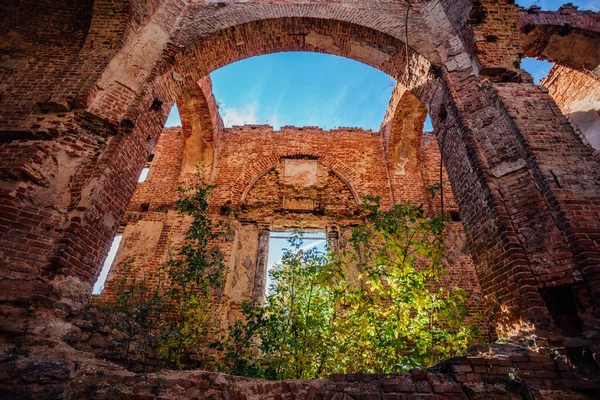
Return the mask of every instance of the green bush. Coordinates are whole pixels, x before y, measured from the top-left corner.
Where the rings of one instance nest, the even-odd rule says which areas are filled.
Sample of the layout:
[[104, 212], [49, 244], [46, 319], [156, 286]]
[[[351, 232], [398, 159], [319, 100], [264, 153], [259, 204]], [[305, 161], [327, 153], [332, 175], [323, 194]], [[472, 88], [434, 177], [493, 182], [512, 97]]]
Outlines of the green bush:
[[[348, 248], [337, 252], [301, 251], [301, 239], [295, 237], [290, 240], [290, 249], [285, 251], [281, 263], [270, 272], [273, 282], [264, 307], [255, 307], [245, 304], [243, 308], [245, 319], [234, 324], [225, 338], [214, 347], [225, 350], [221, 371], [229, 373], [277, 379], [313, 379], [336, 373], [360, 372], [389, 373], [404, 371], [414, 367], [429, 367], [444, 358], [458, 355], [477, 335], [475, 327], [465, 322], [467, 297], [463, 289], [448, 290], [442, 283], [444, 272], [441, 262], [444, 256], [443, 238], [444, 224], [440, 218], [429, 218], [419, 209], [407, 203], [395, 206], [391, 211], [381, 211], [377, 198], [367, 198], [363, 206], [366, 215], [365, 223], [354, 230]], [[351, 267], [360, 270], [359, 282], [349, 282], [345, 275]]]

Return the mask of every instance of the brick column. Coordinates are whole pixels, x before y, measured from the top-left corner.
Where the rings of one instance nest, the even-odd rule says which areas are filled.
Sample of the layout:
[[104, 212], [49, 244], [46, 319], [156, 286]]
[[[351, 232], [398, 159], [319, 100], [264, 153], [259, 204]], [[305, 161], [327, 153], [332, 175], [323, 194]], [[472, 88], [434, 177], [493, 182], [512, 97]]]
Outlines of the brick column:
[[264, 302], [266, 290], [267, 267], [269, 247], [269, 242], [270, 230], [264, 227], [259, 229], [258, 238], [258, 245], [256, 261], [256, 269], [254, 279], [254, 285], [252, 293], [252, 301], [253, 305], [260, 305]]
[[337, 227], [335, 226], [330, 226], [327, 230], [327, 246], [329, 247], [330, 251], [334, 253], [338, 250], [339, 246], [339, 232]]
[[[578, 282], [583, 279], [588, 286], [596, 317], [600, 316], [600, 166], [590, 148], [584, 144], [548, 93], [548, 89], [532, 84], [505, 83], [495, 85], [495, 90], [511, 118], [518, 133], [517, 137], [535, 183], [543, 198], [552, 222], [551, 229], [558, 229], [560, 236], [548, 240], [543, 244], [550, 259], [546, 261], [547, 269], [540, 279], [547, 285]], [[549, 229], [540, 226], [539, 234], [546, 233]], [[552, 251], [560, 247], [560, 252]]]
[[541, 287], [574, 283], [581, 280], [581, 271], [589, 281], [590, 295], [596, 297], [598, 248], [600, 183], [597, 172], [600, 167], [542, 87], [526, 83], [483, 84], [475, 75], [468, 76], [466, 71], [453, 74], [457, 106], [445, 105], [438, 109], [437, 104], [445, 104], [452, 95], [438, 95], [432, 116], [439, 140], [445, 135], [444, 161], [459, 205], [484, 294], [496, 296], [500, 303], [520, 316], [514, 323], [518, 325], [521, 318], [534, 324], [540, 337], [560, 339], [548, 311], [539, 291]]

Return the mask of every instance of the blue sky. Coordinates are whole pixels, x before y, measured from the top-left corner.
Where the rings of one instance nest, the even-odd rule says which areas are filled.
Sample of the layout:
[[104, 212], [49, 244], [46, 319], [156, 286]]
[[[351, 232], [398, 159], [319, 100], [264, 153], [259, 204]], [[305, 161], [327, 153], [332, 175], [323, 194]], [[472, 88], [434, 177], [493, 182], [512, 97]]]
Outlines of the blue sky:
[[[277, 129], [284, 125], [305, 126], [318, 126], [325, 129], [340, 127], [358, 127], [378, 131], [388, 106], [395, 82], [391, 77], [367, 65], [337, 56], [313, 53], [298, 52], [294, 53], [280, 53], [250, 58], [226, 66], [211, 73], [214, 92], [225, 126], [249, 124], [268, 124]], [[553, 64], [532, 59], [523, 59], [521, 67], [532, 74], [536, 83], [546, 76]], [[517, 4], [526, 7], [536, 3], [544, 10], [556, 10], [565, 2], [554, 0], [516, 0]], [[572, 2], [582, 9], [600, 10], [600, 0], [581, 0]], [[175, 106], [165, 126], [180, 126], [179, 116]], [[433, 130], [428, 119], [424, 130]]]
[[[269, 124], [278, 129], [283, 125], [304, 126], [318, 126], [328, 130], [338, 127], [359, 127], [378, 131], [388, 106], [395, 82], [392, 78], [376, 69], [361, 63], [346, 58], [316, 53], [295, 52], [291, 53], [280, 53], [256, 57], [233, 63], [211, 73], [214, 94], [219, 104], [221, 115], [225, 126], [249, 124]], [[178, 116], [172, 113], [166, 126], [178, 125]]]
[[374, 130], [378, 130], [388, 105], [395, 81], [387, 75], [369, 66], [342, 57], [313, 53], [298, 52], [274, 54], [243, 60], [220, 69], [211, 74], [214, 94], [219, 103], [223, 121], [226, 126], [246, 124], [266, 123], [272, 125], [277, 129], [284, 125], [307, 126], [318, 126], [329, 129], [340, 126], [361, 127]]
[[566, 3], [570, 2], [579, 7], [580, 10], [585, 10], [600, 11], [600, 2], [597, 0], [517, 0], [516, 3], [517, 4], [524, 7], [528, 7], [532, 5], [538, 5], [542, 10], [549, 11], [553, 11], [557, 10], [560, 6]]

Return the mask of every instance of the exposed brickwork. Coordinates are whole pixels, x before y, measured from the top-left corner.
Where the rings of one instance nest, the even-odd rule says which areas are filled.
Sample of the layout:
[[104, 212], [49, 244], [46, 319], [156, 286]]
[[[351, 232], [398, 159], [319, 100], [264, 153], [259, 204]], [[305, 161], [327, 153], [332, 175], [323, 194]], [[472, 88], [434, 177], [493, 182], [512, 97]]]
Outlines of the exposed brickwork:
[[592, 147], [597, 159], [600, 160], [600, 83], [589, 74], [583, 73], [561, 65], [554, 65], [548, 75], [540, 84], [548, 88], [551, 97], [579, 134], [585, 144]]
[[479, 61], [482, 67], [481, 74], [494, 76], [505, 74], [505, 71], [513, 71], [517, 68], [522, 52], [519, 30], [519, 17], [518, 10], [511, 1], [502, 0], [498, 1], [483, 1], [474, 1], [468, 20], [473, 28], [473, 36]]
[[[455, 211], [455, 199], [483, 295], [493, 297], [514, 315], [514, 327], [531, 324], [542, 341], [566, 345], [586, 345], [598, 355], [599, 277], [599, 203], [598, 163], [560, 111], [584, 94], [562, 94], [561, 84], [548, 84], [560, 107], [542, 88], [532, 85], [530, 76], [517, 68], [521, 55], [552, 59], [581, 71], [587, 78], [568, 73], [563, 78], [579, 89], [588, 78], [596, 81], [598, 63], [598, 14], [564, 7], [557, 13], [521, 10], [504, 0], [412, 1], [407, 15], [407, 2], [261, 0], [216, 2], [83, 0], [74, 2], [3, 2], [0, 6], [0, 208], [1, 310], [2, 348], [20, 342], [27, 346], [43, 343], [47, 352], [38, 351], [35, 356], [53, 361], [66, 335], [78, 330], [64, 321], [67, 315], [82, 308], [135, 188], [137, 178], [152, 149], [157, 153], [156, 165], [166, 162], [164, 171], [152, 171], [149, 182], [166, 188], [196, 156], [211, 170], [205, 176], [216, 182], [233, 181], [222, 177], [228, 166], [216, 160], [232, 160], [244, 147], [235, 130], [223, 130], [206, 77], [212, 70], [243, 58], [281, 51], [315, 51], [348, 57], [375, 66], [398, 80], [397, 104], [410, 104], [390, 111], [380, 134], [344, 131], [339, 136], [360, 136], [360, 157], [338, 154], [334, 158], [321, 154], [320, 164], [340, 174], [331, 187], [343, 183], [358, 194], [377, 193], [389, 204], [405, 197], [415, 202], [439, 173], [436, 152], [414, 153], [414, 146], [440, 150], [433, 142], [444, 143], [443, 160], [450, 186], [445, 184], [448, 211]], [[222, 204], [241, 205], [244, 199], [264, 197], [255, 183], [275, 177], [259, 174], [280, 165], [284, 151], [268, 128], [258, 127], [261, 139], [270, 143], [264, 157], [257, 146], [247, 153], [249, 165], [227, 171], [236, 182], [215, 197]], [[186, 221], [168, 223], [172, 194], [140, 189], [131, 202], [129, 222], [161, 223], [157, 249], [179, 236]], [[566, 285], [573, 289], [583, 337], [565, 339], [557, 330], [540, 290]], [[250, 271], [256, 262], [248, 248], [243, 255], [233, 251], [242, 240], [253, 240], [259, 232], [254, 222], [242, 224], [237, 237], [221, 247], [232, 268], [249, 256]], [[183, 106], [184, 132], [167, 130], [162, 137], [180, 148], [156, 147], [169, 110], [176, 100]], [[327, 132], [304, 131], [307, 148], [293, 148], [294, 155], [307, 154]], [[417, 129], [427, 109], [436, 131], [424, 136]], [[42, 367], [33, 366], [33, 380], [55, 382], [56, 375], [45, 376]], [[57, 369], [59, 376], [72, 377], [71, 369]], [[410, 163], [419, 154], [420, 172]], [[400, 95], [403, 86], [415, 97]], [[148, 211], [141, 211], [141, 204], [150, 202]], [[63, 390], [51, 384], [42, 390]], [[149, 257], [157, 263], [161, 251]], [[268, 391], [262, 384], [251, 390]], [[404, 145], [413, 146], [406, 155]], [[390, 397], [407, 397], [397, 392]]]
[[[597, 293], [599, 289], [598, 280], [600, 232], [597, 228], [597, 217], [600, 212], [600, 177], [597, 173], [598, 164], [594, 158], [592, 152], [582, 144], [581, 139], [575, 135], [568, 122], [543, 88], [533, 85], [502, 84], [495, 87], [521, 135], [519, 141], [529, 166], [528, 170], [548, 207], [548, 217], [539, 216], [534, 222], [538, 224], [546, 224], [544, 231], [546, 239], [537, 243], [531, 238], [527, 240], [530, 246], [539, 246], [536, 252], [547, 257], [535, 273], [540, 283], [551, 282], [555, 284], [576, 282], [583, 278], [590, 288], [590, 295], [594, 303], [595, 312], [598, 312]], [[530, 219], [520, 225], [524, 228], [535, 220]], [[530, 163], [535, 157], [536, 166]], [[538, 241], [541, 231], [536, 233]], [[575, 261], [577, 268], [571, 267]]]
[[240, 399], [367, 399], [402, 400], [507, 399], [526, 398], [591, 400], [598, 397], [600, 385], [566, 363], [563, 358], [554, 359], [548, 355], [532, 352], [515, 346], [493, 345], [471, 348], [466, 356], [450, 359], [429, 370], [414, 369], [409, 373], [388, 375], [378, 374], [363, 374], [333, 375], [325, 379], [312, 381], [290, 380], [273, 382], [200, 371], [163, 371], [158, 374], [134, 374], [107, 362], [70, 354], [77, 363], [56, 359], [21, 362], [12, 360], [2, 363], [0, 372], [13, 382], [13, 386], [0, 387], [2, 398], [20, 398], [33, 395], [39, 398], [90, 398], [113, 399], [150, 398], [171, 399], [212, 399], [217, 398]]
[[[431, 206], [434, 213], [439, 213], [439, 200], [431, 204], [424, 188], [425, 178], [431, 185], [439, 176], [439, 151], [435, 142], [430, 139], [422, 144], [414, 140], [405, 142], [413, 158], [410, 181], [389, 180], [388, 165], [385, 160], [380, 134], [362, 130], [344, 128], [328, 131], [310, 127], [300, 128], [285, 127], [277, 132], [267, 125], [224, 128], [222, 135], [212, 181], [216, 186], [211, 199], [215, 219], [225, 218], [220, 213], [224, 207], [240, 211], [233, 225], [236, 234], [232, 243], [218, 243], [230, 272], [225, 294], [231, 302], [234, 316], [241, 301], [253, 299], [257, 276], [256, 261], [259, 226], [273, 230], [298, 228], [328, 230], [332, 225], [341, 228], [359, 223], [356, 213], [363, 196], [379, 196], [385, 209], [391, 206], [390, 182], [395, 186], [395, 202], [409, 201], [416, 205]], [[154, 157], [147, 180], [138, 184], [127, 211], [122, 242], [101, 299], [114, 297], [114, 284], [123, 277], [122, 267], [127, 260], [136, 259], [132, 273], [158, 281], [158, 267], [165, 261], [167, 246], [181, 241], [190, 221], [173, 213], [177, 185], [190, 174], [183, 162], [186, 152], [196, 153], [187, 146], [183, 128], [167, 128], [153, 150]], [[449, 255], [447, 266], [449, 287], [463, 286], [475, 297], [468, 309], [473, 313], [485, 314], [475, 270], [466, 246], [464, 232], [460, 221], [449, 225], [447, 242]], [[317, 165], [316, 181], [305, 187], [291, 185], [285, 179], [286, 161], [301, 159]], [[446, 212], [457, 209], [449, 184], [446, 180]], [[422, 131], [423, 116], [410, 124], [410, 133]], [[408, 114], [415, 104], [404, 104]]]
[[526, 10], [521, 10], [519, 23], [522, 34], [522, 39], [525, 56], [545, 59], [568, 66], [578, 70], [587, 70], [596, 79], [600, 79], [600, 14], [589, 11], [580, 11], [573, 5], [564, 5], [556, 12], [543, 12], [537, 7], [532, 7]]

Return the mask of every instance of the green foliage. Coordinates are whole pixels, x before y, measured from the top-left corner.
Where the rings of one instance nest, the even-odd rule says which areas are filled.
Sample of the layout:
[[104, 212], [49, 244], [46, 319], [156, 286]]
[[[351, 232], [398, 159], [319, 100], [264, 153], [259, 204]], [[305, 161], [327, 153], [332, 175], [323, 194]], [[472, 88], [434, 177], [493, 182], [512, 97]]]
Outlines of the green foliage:
[[157, 340], [154, 329], [161, 319], [161, 301], [159, 291], [147, 284], [147, 279], [138, 279], [132, 272], [133, 258], [123, 264], [123, 276], [116, 284], [115, 288], [117, 295], [114, 302], [100, 307], [111, 316], [110, 323], [121, 335], [112, 339], [110, 350], [111, 356], [125, 361], [126, 367], [130, 368], [132, 360], [145, 364], [152, 348], [156, 346]]
[[[473, 340], [475, 333], [474, 327], [464, 322], [466, 315], [466, 293], [461, 289], [448, 290], [443, 284], [442, 279], [445, 273], [441, 263], [444, 256], [443, 236], [444, 225], [440, 218], [429, 218], [419, 209], [407, 203], [396, 205], [390, 212], [381, 212], [376, 199], [367, 198], [363, 207], [369, 212], [366, 223], [354, 231], [351, 240], [354, 252], [350, 253], [350, 260], [356, 264], [360, 272], [360, 284], [346, 291], [340, 299], [347, 309], [339, 324], [341, 349], [337, 354], [340, 364], [353, 371], [385, 373], [401, 371], [416, 367], [429, 367], [444, 358], [456, 355]], [[348, 251], [341, 259], [343, 264], [348, 266]]]
[[193, 217], [182, 245], [168, 249], [169, 256], [156, 275], [149, 275], [141, 279], [137, 277], [132, 268], [134, 260], [130, 260], [124, 265], [122, 277], [117, 283], [115, 301], [104, 306], [104, 310], [113, 315], [113, 325], [121, 334], [113, 343], [117, 352], [116, 356], [124, 360], [129, 368], [131, 359], [146, 364], [149, 358], [162, 365], [177, 368], [207, 366], [211, 359], [204, 352], [218, 333], [220, 308], [218, 304], [224, 282], [226, 270], [218, 247], [209, 249], [211, 242], [216, 240], [227, 231], [222, 224], [214, 227], [208, 215], [208, 198], [213, 186], [208, 185], [198, 176], [198, 181], [186, 188], [178, 188], [179, 197], [175, 206], [177, 213]]
[[[281, 263], [270, 272], [274, 283], [267, 297], [267, 304], [259, 309], [244, 305], [245, 322], [237, 322], [230, 330], [229, 335], [221, 344], [224, 348], [237, 350], [226, 352], [222, 368], [225, 372], [276, 379], [290, 378], [307, 379], [322, 377], [332, 373], [366, 372], [385, 373], [404, 371], [414, 367], [429, 367], [444, 358], [459, 354], [475, 337], [475, 327], [465, 323], [467, 294], [461, 289], [448, 290], [442, 283], [444, 272], [441, 263], [444, 255], [443, 238], [444, 223], [438, 218], [427, 218], [421, 210], [407, 203], [398, 205], [388, 212], [380, 211], [377, 198], [366, 198], [363, 207], [366, 217], [365, 224], [356, 228], [353, 232], [348, 249], [323, 254], [316, 250], [302, 251], [300, 238], [296, 237], [290, 240], [291, 249], [285, 251]], [[353, 269], [359, 281], [350, 281], [349, 274]]]
[[[225, 277], [225, 267], [222, 256], [217, 247], [209, 250], [210, 242], [221, 236], [216, 232], [208, 215], [208, 196], [213, 187], [206, 184], [202, 180], [186, 188], [178, 188], [179, 198], [176, 203], [176, 211], [183, 215], [190, 215], [193, 219], [186, 233], [184, 244], [169, 250], [176, 255], [169, 258], [162, 268], [167, 277], [168, 284], [163, 292], [163, 296], [167, 317], [161, 324], [159, 355], [167, 361], [168, 365], [179, 368], [186, 367], [187, 355], [192, 354], [199, 356], [218, 332], [219, 326], [219, 312], [218, 301]], [[200, 359], [195, 361], [202, 366], [204, 361]]]
[[176, 209], [179, 214], [191, 216], [192, 220], [182, 245], [169, 249], [170, 255], [157, 275], [148, 279], [137, 279], [126, 271], [132, 266], [129, 261], [112, 310], [119, 315], [117, 327], [123, 334], [117, 347], [128, 364], [130, 359], [145, 362], [149, 357], [169, 367], [183, 368], [190, 367], [213, 368], [231, 374], [272, 379], [313, 379], [336, 373], [364, 372], [391, 373], [432, 366], [442, 359], [459, 354], [477, 336], [474, 326], [465, 322], [467, 294], [461, 289], [447, 289], [444, 284], [444, 251], [443, 234], [445, 227], [441, 218], [429, 218], [422, 210], [407, 203], [396, 205], [391, 211], [381, 211], [377, 198], [366, 198], [363, 204], [364, 223], [353, 230], [347, 245], [337, 251], [303, 250], [301, 238], [293, 237], [279, 264], [270, 272], [273, 283], [264, 306], [255, 307], [247, 303], [242, 304], [243, 319], [232, 324], [225, 333], [220, 332], [220, 301], [226, 270], [217, 247], [209, 248], [223, 233], [223, 226], [213, 226], [208, 216], [208, 197], [212, 187], [200, 182], [187, 188], [180, 188]]

